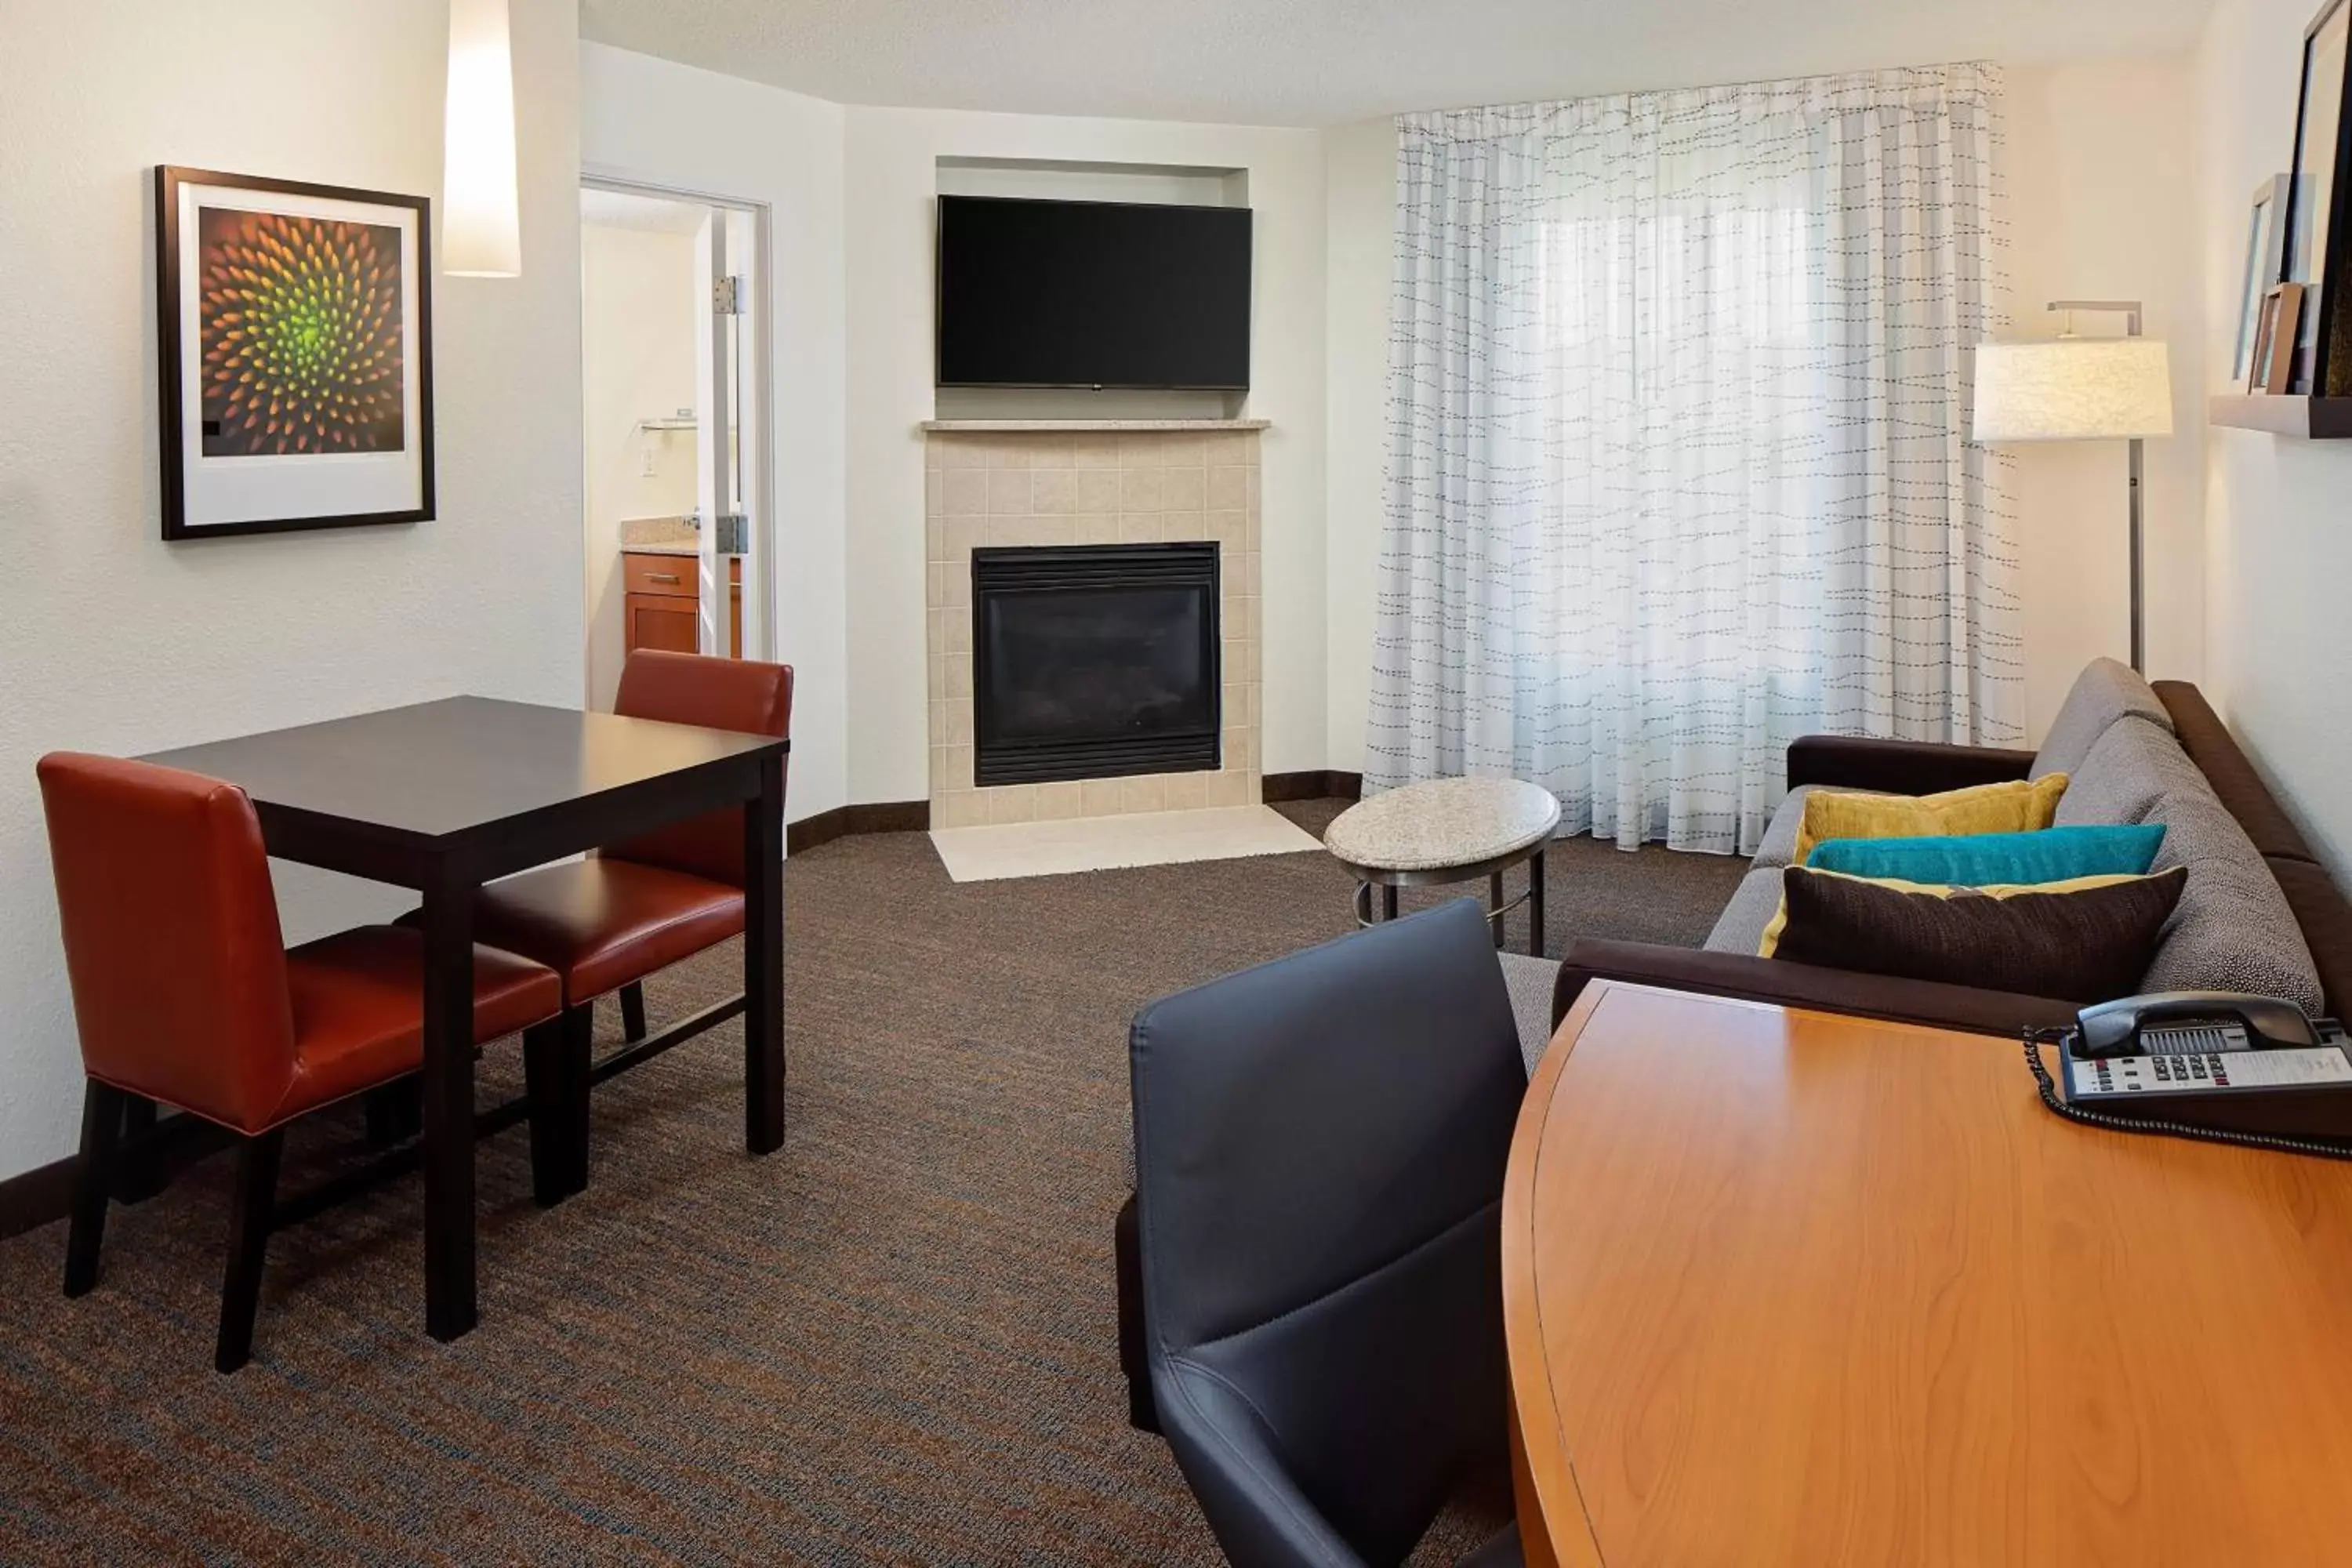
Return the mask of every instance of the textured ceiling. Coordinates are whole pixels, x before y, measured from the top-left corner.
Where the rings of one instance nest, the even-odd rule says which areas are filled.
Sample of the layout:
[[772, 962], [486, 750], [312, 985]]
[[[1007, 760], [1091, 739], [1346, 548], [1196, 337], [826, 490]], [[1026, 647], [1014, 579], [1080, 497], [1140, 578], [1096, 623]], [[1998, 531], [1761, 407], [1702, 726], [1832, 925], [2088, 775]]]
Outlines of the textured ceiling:
[[845, 102], [1265, 124], [1322, 125], [1416, 109], [1489, 104], [1635, 89], [1748, 80], [1868, 67], [1982, 58], [2021, 64], [2182, 49], [2192, 43], [2211, 0], [582, 0], [583, 33], [599, 41]]

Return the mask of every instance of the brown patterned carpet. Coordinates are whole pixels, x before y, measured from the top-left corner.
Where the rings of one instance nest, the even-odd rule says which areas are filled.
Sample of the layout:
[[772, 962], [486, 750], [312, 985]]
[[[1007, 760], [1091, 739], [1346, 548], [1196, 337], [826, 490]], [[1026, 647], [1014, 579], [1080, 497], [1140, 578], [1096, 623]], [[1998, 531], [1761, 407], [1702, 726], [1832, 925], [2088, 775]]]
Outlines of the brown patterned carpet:
[[[790, 1124], [785, 1150], [757, 1163], [741, 1152], [739, 1032], [720, 1029], [599, 1090], [591, 1191], [548, 1214], [532, 1206], [520, 1129], [482, 1146], [482, 1327], [446, 1348], [422, 1333], [418, 1187], [414, 1176], [272, 1240], [255, 1362], [232, 1378], [209, 1370], [226, 1220], [224, 1161], [208, 1162], [148, 1204], [112, 1211], [100, 1289], [77, 1303], [61, 1299], [62, 1224], [0, 1244], [0, 1562], [1196, 1563], [1219, 1558], [1163, 1444], [1128, 1429], [1115, 1358], [1108, 1225], [1127, 1185], [1126, 1019], [1142, 1000], [1339, 934], [1349, 925], [1347, 879], [1319, 854], [954, 886], [921, 835], [846, 839], [793, 859], [788, 875]], [[1571, 842], [1553, 849], [1553, 942], [1579, 931], [1696, 942], [1738, 880], [1738, 862]], [[648, 987], [656, 1023], [736, 988], [732, 948], [673, 970]], [[355, 1119], [326, 1117], [293, 1135], [289, 1189], [353, 1144]], [[1442, 1521], [1420, 1559], [1444, 1562], [1475, 1537], [1477, 1519]], [[485, 1062], [483, 1095], [512, 1093], [520, 1052], [504, 1043]], [[1286, 808], [1318, 829], [1333, 805]]]

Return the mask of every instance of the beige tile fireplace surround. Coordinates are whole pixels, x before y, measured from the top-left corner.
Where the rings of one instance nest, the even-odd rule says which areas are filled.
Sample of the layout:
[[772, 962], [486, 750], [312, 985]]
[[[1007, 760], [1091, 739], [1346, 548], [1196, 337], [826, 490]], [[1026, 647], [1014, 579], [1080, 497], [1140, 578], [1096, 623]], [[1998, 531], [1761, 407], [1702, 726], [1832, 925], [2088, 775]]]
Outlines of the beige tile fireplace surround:
[[[1260, 797], [1260, 453], [1255, 422], [1110, 422], [1082, 428], [1055, 422], [939, 422], [925, 427], [931, 822], [935, 829], [1256, 805]], [[1219, 770], [983, 788], [974, 786], [971, 553], [974, 547], [1202, 542], [1219, 545], [1223, 766]]]

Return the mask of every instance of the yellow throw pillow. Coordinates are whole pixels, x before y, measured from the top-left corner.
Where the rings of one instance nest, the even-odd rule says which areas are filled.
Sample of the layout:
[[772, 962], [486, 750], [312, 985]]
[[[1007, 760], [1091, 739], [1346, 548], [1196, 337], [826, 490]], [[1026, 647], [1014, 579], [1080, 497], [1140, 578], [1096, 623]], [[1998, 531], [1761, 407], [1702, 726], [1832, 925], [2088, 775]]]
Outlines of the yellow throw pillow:
[[[1938, 884], [1922, 884], [1896, 879], [1866, 879], [1832, 871], [1810, 871], [1806, 874], [1901, 892], [1948, 900], [1959, 895], [2003, 900], [2022, 895], [2050, 894], [2058, 895], [2109, 887], [2146, 879], [2127, 874], [2103, 874], [2042, 884], [2000, 884], [1969, 888]], [[1779, 909], [1759, 939], [1759, 957], [1774, 957], [1790, 915], [1785, 890]]]
[[1826, 839], [1960, 836], [2044, 830], [2050, 826], [2070, 775], [2057, 772], [2032, 781], [2006, 781], [1922, 796], [1872, 795], [1818, 790], [1808, 795], [1790, 864], [1802, 866], [1815, 845]]

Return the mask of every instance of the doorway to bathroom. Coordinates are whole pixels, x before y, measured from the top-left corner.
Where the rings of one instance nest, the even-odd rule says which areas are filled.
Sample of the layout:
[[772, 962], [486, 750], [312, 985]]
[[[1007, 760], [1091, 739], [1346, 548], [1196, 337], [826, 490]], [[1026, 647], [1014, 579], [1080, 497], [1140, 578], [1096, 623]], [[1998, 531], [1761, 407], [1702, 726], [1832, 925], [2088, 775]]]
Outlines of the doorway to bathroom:
[[767, 212], [761, 206], [593, 177], [581, 186], [585, 670], [588, 705], [609, 710], [626, 654], [641, 647], [755, 659], [774, 658], [772, 484], [768, 448]]

